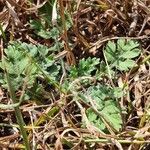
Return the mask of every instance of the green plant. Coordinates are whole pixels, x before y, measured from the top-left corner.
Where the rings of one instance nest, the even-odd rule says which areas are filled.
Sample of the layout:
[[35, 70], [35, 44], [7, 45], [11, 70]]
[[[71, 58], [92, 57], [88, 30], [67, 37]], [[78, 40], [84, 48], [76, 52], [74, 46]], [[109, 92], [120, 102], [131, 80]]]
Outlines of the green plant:
[[[21, 104], [23, 97], [23, 96], [22, 94], [18, 102], [18, 100], [17, 100], [14, 89], [12, 85], [12, 81], [10, 80], [9, 75], [7, 71], [8, 71], [5, 65], [5, 60], [6, 59], [2, 58], [2, 62], [4, 66], [6, 79], [7, 81], [8, 88], [10, 96], [11, 100], [12, 98], [13, 104], [11, 104], [15, 106], [13, 106], [15, 113], [16, 117], [18, 125], [19, 125], [20, 131], [23, 138], [24, 143], [25, 147], [26, 150], [30, 150], [30, 146], [26, 131], [25, 127], [24, 129], [25, 124], [23, 119], [21, 111], [19, 107], [20, 103]], [[10, 109], [10, 106], [8, 105], [2, 105], [6, 107], [3, 108]], [[2, 106], [1, 108], [3, 109]], [[18, 105], [15, 105], [16, 104]]]
[[30, 20], [30, 24], [29, 22], [31, 29], [33, 29], [35, 33], [36, 34], [41, 37], [45, 39], [56, 39], [58, 38], [60, 33], [58, 29], [55, 27], [52, 28], [51, 26], [46, 27], [46, 23], [44, 19], [40, 19], [42, 20]]
[[[42, 16], [40, 19], [32, 20], [29, 21], [30, 28], [34, 30], [34, 33], [40, 37], [44, 38], [45, 39], [49, 39], [58, 40], [63, 30], [62, 23], [60, 15], [58, 15], [57, 19], [56, 17], [58, 24], [57, 22], [55, 26], [51, 23], [49, 21], [48, 22], [46, 18]], [[65, 12], [65, 21], [66, 29], [68, 30], [72, 25], [73, 24], [69, 13], [67, 12]]]
[[[139, 44], [131, 40], [132, 41], [126, 41], [122, 39], [118, 40], [116, 44], [109, 41], [104, 52], [104, 56], [105, 60], [102, 61], [98, 58], [92, 58], [90, 57], [86, 59], [85, 58], [81, 59], [77, 65], [68, 67], [68, 71], [64, 64], [63, 72], [65, 70], [67, 74], [62, 86], [58, 82], [61, 77], [61, 69], [62, 65], [59, 61], [54, 60], [53, 55], [54, 57], [55, 47], [59, 50], [61, 45], [57, 40], [57, 37], [59, 37], [59, 33], [57, 33], [57, 28], [53, 28], [50, 32], [50, 36], [55, 42], [53, 46], [49, 48], [45, 46], [41, 45], [36, 45], [19, 42], [11, 42], [5, 50], [4, 63], [1, 60], [0, 67], [1, 70], [0, 75], [0, 82], [3, 87], [9, 89], [10, 96], [14, 103], [9, 106], [0, 103], [0, 107], [3, 109], [10, 109], [15, 108], [16, 113], [20, 114], [20, 117], [16, 115], [17, 119], [19, 124], [24, 124], [22, 119], [21, 118], [21, 113], [19, 107], [25, 98], [25, 93], [29, 100], [33, 96], [38, 97], [43, 90], [45, 86], [36, 81], [40, 79], [47, 82], [46, 84], [54, 85], [54, 86], [59, 92], [68, 93], [72, 92], [73, 99], [82, 100], [82, 102], [87, 103], [86, 114], [88, 119], [90, 123], [106, 133], [110, 132], [110, 130], [117, 132], [121, 129], [123, 123], [121, 113], [122, 115], [122, 110], [119, 104], [119, 99], [124, 96], [124, 89], [117, 87], [108, 85], [103, 79], [103, 75], [109, 77], [110, 73], [114, 77], [116, 70], [121, 71], [127, 71], [136, 65], [134, 58], [140, 55]], [[18, 100], [15, 95], [15, 92], [22, 88], [26, 84], [22, 97]], [[28, 144], [26, 141], [27, 137], [24, 132], [23, 126], [20, 126], [21, 131], [27, 146]], [[47, 119], [42, 118], [39, 121], [43, 122]], [[77, 85], [73, 85], [72, 83], [76, 80]], [[94, 85], [90, 85], [94, 79]], [[72, 85], [72, 89], [70, 88], [71, 83]], [[114, 80], [116, 78], [111, 78]], [[36, 95], [31, 95], [34, 93]], [[89, 81], [91, 78], [91, 82]], [[47, 96], [49, 96], [47, 92]], [[22, 120], [21, 122], [18, 121]]]
[[104, 54], [106, 57], [108, 63], [111, 69], [115, 68], [116, 69], [122, 71], [127, 71], [133, 67], [136, 66], [135, 60], [132, 59], [135, 58], [138, 56], [139, 56], [140, 52], [141, 52], [139, 48], [139, 43], [135, 41], [131, 40], [126, 41], [125, 39], [119, 39], [116, 44], [110, 40], [106, 46], [105, 51], [104, 49]]
[[[20, 127], [21, 134], [22, 134], [26, 149], [30, 150], [29, 142], [28, 142], [26, 130], [24, 128], [25, 122], [24, 124], [23, 118], [21, 112], [19, 108], [25, 97], [25, 91], [30, 91], [31, 94], [33, 88], [35, 91], [41, 86], [37, 86], [36, 81], [38, 77], [43, 78], [43, 80], [48, 80], [49, 84], [52, 84], [56, 86], [56, 88], [60, 88], [58, 83], [57, 85], [56, 76], [58, 77], [59, 70], [60, 68], [58, 63], [57, 65], [53, 58], [52, 54], [49, 54], [50, 50], [45, 46], [41, 45], [35, 46], [35, 45], [19, 42], [11, 42], [8, 47], [4, 50], [5, 54], [5, 55], [0, 63], [0, 70], [1, 68], [0, 76], [1, 74], [0, 82], [3, 87], [8, 89], [10, 96], [13, 102], [14, 103], [9, 105], [1, 104], [0, 103], [0, 108], [3, 109], [14, 109], [16, 115], [17, 121]], [[23, 93], [19, 99], [16, 96], [15, 92], [19, 90], [19, 89], [23, 89], [22, 93]]]
[[70, 77], [72, 78], [76, 78], [82, 76], [92, 76], [92, 73], [95, 71], [96, 74], [97, 66], [100, 62], [100, 59], [96, 58], [90, 58], [90, 57], [86, 59], [84, 58], [80, 60], [78, 65], [76, 66], [71, 67], [69, 71]]
[[[80, 60], [78, 65], [76, 66], [71, 67], [69, 71], [69, 77], [73, 79], [77, 79], [79, 77], [89, 76], [98, 77], [97, 79], [99, 80], [99, 76], [102, 80], [104, 74], [104, 76], [106, 76], [111, 77], [113, 80], [116, 70], [123, 71], [127, 71], [133, 67], [136, 66], [136, 62], [133, 59], [137, 57], [140, 53], [139, 44], [136, 42], [132, 40], [127, 41], [123, 39], [119, 39], [116, 43], [109, 41], [105, 48], [104, 53], [105, 62], [101, 61], [97, 58], [89, 58]], [[83, 100], [91, 105], [91, 107], [87, 109], [86, 113], [89, 120], [92, 123], [97, 127], [105, 132], [108, 131], [107, 124], [115, 131], [119, 131], [121, 129], [122, 125], [122, 119], [121, 115], [122, 111], [119, 105], [119, 100], [124, 94], [124, 90], [118, 87], [111, 87], [107, 85], [103, 85], [99, 84], [95, 86], [91, 86], [90, 82], [85, 82], [90, 85], [90, 86], [86, 91], [82, 92], [79, 94]], [[79, 81], [83, 84], [81, 85], [84, 86], [83, 81]]]
[[[107, 131], [107, 126], [105, 125], [105, 121], [109, 123], [110, 127], [111, 127], [117, 131], [119, 131], [120, 128], [121, 130], [122, 124], [121, 111], [119, 106], [118, 103], [118, 99], [122, 97], [123, 95], [123, 90], [117, 87], [116, 88], [112, 88], [109, 86], [103, 85], [97, 84], [99, 85], [89, 87], [86, 91], [87, 92], [82, 93], [81, 96], [85, 102], [89, 103], [91, 106], [91, 107], [87, 109], [86, 114], [87, 112], [87, 116], [90, 122], [94, 124], [95, 126], [104, 131]], [[96, 109], [96, 113], [95, 111]]]
[[[85, 90], [87, 91], [81, 92], [79, 93], [80, 97], [87, 103], [91, 104], [91, 107], [87, 109], [86, 113], [88, 118], [90, 122], [100, 129], [104, 131], [108, 131], [105, 122], [106, 120], [110, 126], [112, 128], [116, 131], [120, 131], [118, 130], [121, 129], [122, 125], [122, 119], [121, 114], [122, 110], [120, 108], [118, 100], [123, 96], [123, 89], [122, 89], [118, 87], [112, 87], [105, 85], [103, 85], [99, 84], [95, 86], [91, 86], [90, 84], [91, 83], [86, 80], [86, 86], [88, 84], [90, 87]], [[93, 76], [91, 77], [97, 76], [101, 73], [108, 74], [105, 63], [102, 64], [98, 58], [86, 58], [88, 59], [84, 59], [80, 60], [78, 65], [70, 68], [70, 78], [76, 79], [82, 76], [84, 81], [84, 75], [85, 77], [89, 76]], [[83, 85], [83, 81], [79, 81], [82, 83], [82, 87], [84, 84]], [[92, 102], [94, 104], [92, 107]], [[98, 113], [95, 112], [96, 109]], [[102, 74], [99, 76], [103, 75], [104, 74]]]
[[[51, 84], [56, 81], [56, 77], [58, 78], [60, 67], [59, 63], [57, 64], [54, 60], [52, 54], [48, 54], [50, 53], [50, 49], [45, 46], [40, 45], [36, 46], [32, 44], [23, 43], [19, 42], [11, 42], [7, 48], [4, 51], [6, 55], [5, 58], [5, 65], [7, 69], [8, 75], [9, 73], [10, 80], [14, 80], [13, 81], [12, 85], [15, 91], [16, 91], [23, 86], [24, 81], [27, 76], [28, 76], [27, 86], [27, 89], [31, 89], [36, 81], [38, 77], [45, 79], [45, 75], [46, 76], [51, 79]], [[1, 74], [0, 72], [1, 77], [0, 82], [4, 88], [7, 88], [6, 79], [6, 78], [3, 71], [4, 70], [4, 66], [0, 62]]]

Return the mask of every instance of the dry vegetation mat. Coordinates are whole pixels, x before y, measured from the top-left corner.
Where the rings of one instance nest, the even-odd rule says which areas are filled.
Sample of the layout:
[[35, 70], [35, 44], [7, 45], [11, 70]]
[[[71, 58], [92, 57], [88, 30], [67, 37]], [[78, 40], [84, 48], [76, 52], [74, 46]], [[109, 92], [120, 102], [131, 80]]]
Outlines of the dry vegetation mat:
[[76, 150], [84, 149], [91, 150], [150, 150], [150, 44], [150, 0], [47, 0], [0, 0], [0, 149], [5, 150], [9, 149], [44, 150], [65, 150], [69, 149]]

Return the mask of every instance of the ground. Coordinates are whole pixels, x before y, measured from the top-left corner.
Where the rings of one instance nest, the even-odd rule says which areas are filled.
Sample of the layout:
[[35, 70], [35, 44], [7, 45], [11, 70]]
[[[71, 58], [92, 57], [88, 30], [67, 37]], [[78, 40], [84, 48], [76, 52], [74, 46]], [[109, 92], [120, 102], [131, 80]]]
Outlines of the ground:
[[78, 0], [79, 1], [59, 0], [1, 0], [0, 3], [0, 48], [1, 52], [0, 69], [0, 149], [20, 149], [49, 150], [54, 149], [58, 150], [62, 149], [115, 150], [146, 150], [150, 149], [149, 115], [150, 89], [150, 0], [148, 0]]

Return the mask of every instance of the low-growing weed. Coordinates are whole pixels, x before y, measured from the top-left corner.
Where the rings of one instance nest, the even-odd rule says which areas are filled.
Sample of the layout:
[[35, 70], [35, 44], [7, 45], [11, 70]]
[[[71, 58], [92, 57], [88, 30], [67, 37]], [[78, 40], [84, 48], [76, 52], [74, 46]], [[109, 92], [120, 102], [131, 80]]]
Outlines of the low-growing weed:
[[[35, 86], [36, 81], [38, 78], [45, 79], [45, 76], [43, 75], [47, 75], [52, 81], [56, 81], [57, 78], [58, 80], [58, 76], [60, 68], [60, 67], [59, 63], [55, 62], [53, 58], [53, 55], [49, 54], [50, 51], [48, 47], [41, 45], [36, 46], [31, 44], [24, 43], [18, 42], [11, 42], [8, 47], [4, 50], [5, 54], [5, 65], [7, 69], [8, 75], [9, 73], [10, 78], [13, 82], [11, 83], [14, 85], [12, 85], [15, 91], [19, 90], [23, 85], [26, 77], [28, 77], [28, 79], [26, 85], [27, 89], [30, 89], [34, 87], [32, 86]], [[5, 76], [3, 71], [1, 71], [0, 76], [1, 74], [0, 84], [5, 88], [7, 88], [7, 84]], [[2, 61], [0, 65], [1, 70], [4, 70], [4, 67]], [[37, 86], [38, 88], [41, 86]]]
[[[8, 47], [4, 49], [5, 57], [4, 55], [5, 65], [1, 60], [0, 67], [1, 70], [0, 75], [0, 82], [3, 88], [8, 89], [7, 79], [5, 75], [5, 66], [7, 69], [7, 73], [9, 76], [9, 78], [12, 82], [12, 86], [15, 92], [16, 92], [23, 87], [26, 78], [28, 79], [26, 85], [25, 93], [28, 97], [28, 101], [33, 96], [38, 97], [38, 93], [44, 89], [44, 85], [40, 84], [37, 80], [40, 79], [57, 88], [60, 93], [64, 90], [66, 94], [72, 93], [73, 97], [78, 96], [76, 100], [82, 104], [85, 103], [89, 105], [86, 109], [86, 114], [88, 119], [90, 123], [101, 130], [106, 133], [110, 132], [110, 129], [116, 132], [122, 129], [123, 122], [122, 117], [122, 109], [119, 103], [120, 99], [125, 95], [125, 91], [121, 86], [121, 88], [116, 84], [111, 85], [108, 82], [111, 73], [111, 77], [112, 82], [116, 82], [115, 73], [119, 71], [123, 71], [125, 72], [134, 67], [136, 64], [135, 58], [139, 56], [140, 52], [139, 45], [137, 42], [131, 40], [127, 41], [123, 39], [119, 39], [116, 43], [109, 41], [104, 50], [104, 59], [100, 59], [95, 57], [92, 58], [90, 57], [86, 59], [81, 59], [77, 65], [71, 66], [64, 68], [66, 71], [66, 75], [64, 80], [62, 84], [59, 84], [59, 80], [61, 80], [62, 72], [62, 66], [59, 60], [54, 60], [55, 52], [52, 47], [49, 48], [45, 46], [41, 45], [36, 45], [19, 42], [13, 42], [9, 43]], [[48, 36], [56, 40], [57, 35], [55, 31], [57, 31], [54, 27]], [[79, 80], [80, 84], [77, 85], [79, 86], [73, 85], [73, 89], [69, 89], [70, 85], [76, 80]], [[95, 79], [95, 83], [91, 84], [88, 79], [92, 77]], [[107, 76], [104, 81], [104, 76]], [[80, 87], [77, 90], [76, 87]], [[30, 94], [34, 92], [34, 95]], [[82, 78], [82, 81], [79, 79]], [[81, 123], [84, 125], [84, 122]]]

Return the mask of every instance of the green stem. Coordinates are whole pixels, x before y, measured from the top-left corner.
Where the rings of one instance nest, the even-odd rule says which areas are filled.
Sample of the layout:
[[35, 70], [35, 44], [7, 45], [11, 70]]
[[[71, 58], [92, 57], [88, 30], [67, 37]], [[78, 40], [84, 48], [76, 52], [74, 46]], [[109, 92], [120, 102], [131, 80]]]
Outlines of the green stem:
[[[24, 149], [29, 150], [30, 150], [30, 147], [26, 131], [25, 127], [24, 129], [25, 124], [22, 116], [21, 111], [19, 108], [19, 106], [15, 106], [17, 107], [14, 107], [16, 117], [18, 125], [19, 125], [21, 134], [23, 138], [24, 144], [26, 148]], [[7, 72], [8, 71], [5, 70], [8, 87], [8, 91], [9, 89], [10, 96], [13, 102], [13, 104], [19, 103], [18, 102], [16, 98], [15, 93], [15, 92], [12, 85], [10, 80], [9, 75]], [[6, 69], [6, 67], [4, 68]]]

